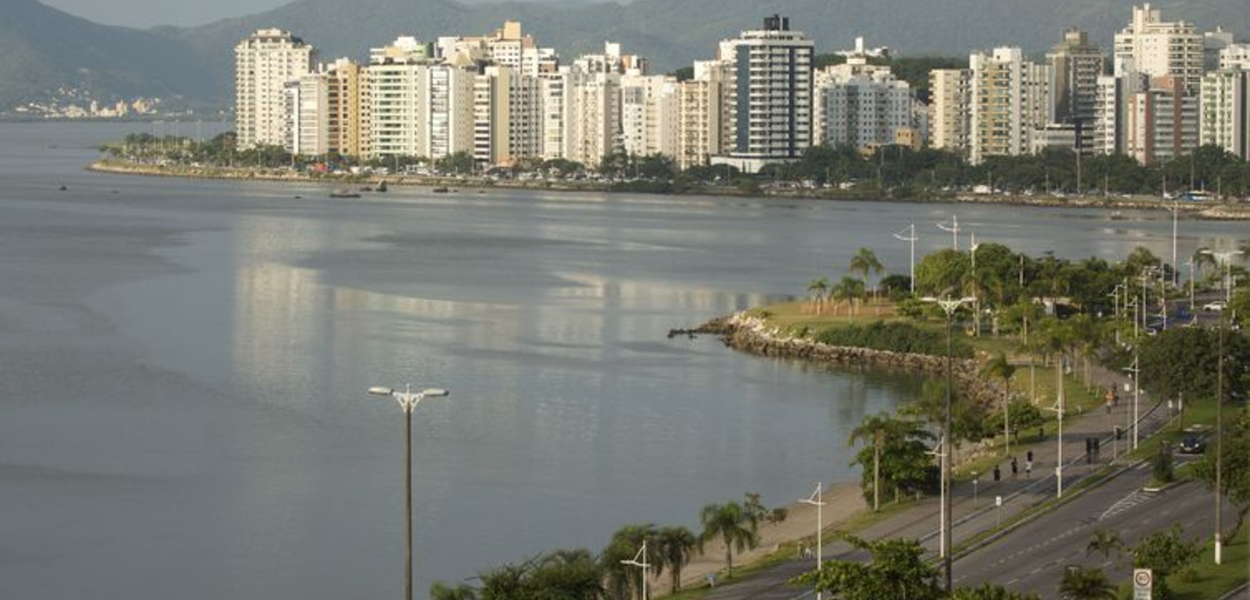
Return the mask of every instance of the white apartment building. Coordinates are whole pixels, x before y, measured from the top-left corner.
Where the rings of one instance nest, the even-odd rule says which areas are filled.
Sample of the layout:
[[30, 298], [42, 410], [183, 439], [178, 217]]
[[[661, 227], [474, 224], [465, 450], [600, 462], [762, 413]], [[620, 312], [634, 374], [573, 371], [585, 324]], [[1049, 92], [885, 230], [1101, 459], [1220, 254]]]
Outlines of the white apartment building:
[[574, 66], [572, 71], [571, 85], [566, 87], [565, 106], [565, 146], [568, 153], [563, 157], [581, 164], [596, 170], [604, 157], [621, 149], [620, 74], [606, 72], [586, 73]]
[[469, 65], [444, 63], [430, 66], [426, 71], [428, 79], [427, 87], [428, 97], [420, 99], [426, 101], [428, 120], [427, 144], [420, 155], [430, 159], [440, 159], [459, 153], [470, 153], [474, 152], [475, 122], [474, 116], [476, 72]]
[[286, 89], [287, 84], [311, 73], [315, 53], [314, 48], [289, 32], [278, 29], [263, 29], [257, 31], [235, 46], [236, 76], [236, 129], [239, 147], [244, 149], [262, 145], [285, 146], [291, 136], [288, 127], [292, 120], [288, 110], [291, 106]]
[[284, 143], [284, 147], [288, 153], [306, 156], [321, 156], [330, 151], [329, 126], [330, 121], [329, 78], [325, 72], [309, 74], [288, 83], [286, 87], [288, 107], [287, 111], [288, 123], [286, 127], [287, 138]]
[[676, 159], [680, 152], [680, 102], [679, 85], [675, 77], [660, 75], [645, 75], [630, 73], [620, 79], [622, 148], [628, 154], [639, 157], [660, 154]]
[[436, 54], [439, 59], [448, 60], [459, 54], [478, 62], [488, 63], [511, 68], [520, 75], [536, 77], [543, 73], [556, 72], [560, 60], [554, 49], [539, 47], [531, 36], [523, 33], [521, 22], [506, 21], [503, 27], [486, 36], [460, 36], [440, 37], [436, 44]]
[[971, 116], [971, 85], [972, 71], [968, 69], [938, 69], [930, 71], [929, 135], [929, 147], [958, 153], [966, 156], [970, 152]]
[[1015, 156], [1031, 153], [1034, 146], [1032, 138], [1037, 130], [1043, 129], [1052, 121], [1051, 70], [1049, 65], [1040, 65], [1024, 60], [1022, 51], [1016, 47], [999, 47], [988, 53], [974, 52], [970, 57], [971, 82], [970, 161], [976, 164], [991, 156]]
[[1086, 32], [1076, 29], [1069, 29], [1064, 32], [1064, 39], [1046, 54], [1054, 79], [1053, 89], [1054, 121], [1060, 123], [1082, 123], [1092, 133], [1099, 77], [1105, 74], [1106, 67], [1106, 57], [1098, 47], [1090, 43]]
[[711, 157], [722, 153], [725, 129], [723, 124], [727, 94], [726, 83], [728, 64], [720, 61], [694, 61], [694, 78], [680, 83], [679, 140], [677, 160], [682, 169], [709, 164]]
[[427, 47], [411, 37], [400, 37], [392, 45], [372, 50], [370, 64], [366, 69], [368, 96], [368, 157], [411, 156], [423, 156], [429, 145], [428, 72], [430, 67]]
[[1215, 145], [1246, 160], [1250, 160], [1250, 68], [1226, 68], [1207, 73], [1203, 78], [1200, 127], [1200, 141], [1202, 145]]
[[1237, 68], [1250, 70], [1250, 44], [1231, 44], [1221, 50], [1219, 64], [1219, 69]]
[[[1182, 21], [1174, 22], [1162, 22], [1161, 11], [1147, 3], [1133, 8], [1131, 22], [1115, 36], [1114, 55], [1119, 66], [1133, 65], [1133, 71], [1150, 77], [1165, 76], [1178, 76], [1193, 90], [1197, 90], [1204, 71], [1205, 40], [1192, 23]], [[1115, 75], [1122, 75], [1122, 71], [1116, 71]]]
[[[914, 129], [912, 96], [909, 84], [894, 77], [889, 67], [869, 65], [865, 55], [852, 55], [845, 64], [828, 67], [815, 73], [814, 132], [814, 143], [836, 147], [846, 145], [860, 149], [876, 148], [897, 143], [901, 132]], [[862, 38], [856, 43], [862, 45]]]
[[746, 172], [755, 172], [768, 163], [797, 159], [812, 143], [812, 104], [814, 43], [800, 32], [791, 30], [788, 17], [773, 16], [765, 18], [763, 29], [742, 32], [739, 38], [721, 41], [717, 58], [730, 64], [728, 84], [734, 97], [727, 106], [727, 123], [732, 133], [725, 141], [725, 155], [713, 159], [714, 163], [731, 164]]

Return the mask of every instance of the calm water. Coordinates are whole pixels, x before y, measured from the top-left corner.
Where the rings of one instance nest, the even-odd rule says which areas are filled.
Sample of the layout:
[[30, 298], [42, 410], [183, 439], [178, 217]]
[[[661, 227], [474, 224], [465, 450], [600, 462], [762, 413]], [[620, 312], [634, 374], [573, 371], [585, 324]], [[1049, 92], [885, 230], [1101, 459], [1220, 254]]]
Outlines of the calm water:
[[[1170, 222], [1165, 215], [1135, 214], [1116, 222], [1097, 212], [859, 203], [774, 202], [710, 198], [498, 192], [436, 195], [424, 190], [400, 190], [359, 200], [329, 200], [326, 188], [95, 176], [80, 169], [96, 153], [88, 147], [143, 125], [0, 125], [0, 515], [0, 598], [372, 598], [397, 596], [402, 588], [402, 415], [392, 401], [365, 395], [369, 385], [447, 386], [453, 396], [422, 404], [416, 418], [417, 591], [437, 580], [459, 582], [484, 568], [557, 547], [601, 547], [612, 530], [631, 521], [694, 526], [699, 506], [758, 490], [770, 503], [790, 503], [818, 480], [850, 479], [845, 434], [861, 417], [912, 398], [920, 382], [896, 375], [823, 371], [731, 353], [712, 340], [666, 340], [666, 330], [795, 293], [817, 274], [838, 276], [857, 247], [872, 246], [891, 268], [906, 270], [906, 247], [889, 233], [917, 221], [925, 251], [951, 241], [930, 225], [956, 210], [982, 241], [1001, 241], [1036, 253], [1117, 258], [1139, 243], [1170, 256]], [[1181, 251], [1246, 235], [1245, 225], [1183, 222]]]

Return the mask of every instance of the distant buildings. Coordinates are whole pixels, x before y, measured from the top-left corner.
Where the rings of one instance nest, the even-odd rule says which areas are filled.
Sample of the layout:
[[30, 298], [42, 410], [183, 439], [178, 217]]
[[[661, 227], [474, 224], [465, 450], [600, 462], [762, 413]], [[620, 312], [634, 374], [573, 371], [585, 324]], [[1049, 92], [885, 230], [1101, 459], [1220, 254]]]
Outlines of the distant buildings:
[[648, 73], [648, 61], [608, 41], [601, 52], [564, 60], [551, 48], [542, 47], [514, 21], [481, 36], [445, 36], [430, 44], [405, 36], [372, 51], [366, 65], [344, 59], [315, 67], [315, 49], [287, 31], [260, 29], [235, 47], [239, 146], [282, 145], [294, 154], [381, 159], [408, 157], [430, 160], [467, 154], [480, 169], [566, 159], [596, 170], [605, 157], [667, 155], [682, 169], [716, 164], [754, 172], [771, 163], [796, 160], [812, 145], [851, 146], [867, 153], [888, 145], [936, 148], [958, 153], [974, 163], [1054, 149], [1128, 155], [1145, 164], [1170, 160], [1194, 150], [1200, 142], [1219, 145], [1242, 156], [1247, 156], [1246, 73], [1250, 68], [1250, 48], [1222, 29], [1203, 34], [1186, 21], [1164, 22], [1162, 13], [1148, 4], [1134, 8], [1108, 56], [1080, 29], [1068, 29], [1040, 63], [1029, 59], [1020, 48], [1007, 46], [970, 54], [967, 68], [933, 70], [928, 75], [928, 93], [920, 95], [892, 69], [889, 48], [867, 49], [861, 37], [852, 50], [840, 51], [846, 63], [815, 69], [815, 43], [778, 14], [764, 19], [763, 26], [719, 43], [714, 59], [697, 61], [689, 78]]
[[277, 29], [263, 29], [254, 33], [235, 47], [236, 69], [236, 111], [238, 143], [243, 149], [261, 145], [285, 146], [294, 138], [290, 131], [292, 103], [287, 91], [287, 84], [313, 72], [314, 48], [288, 32]]

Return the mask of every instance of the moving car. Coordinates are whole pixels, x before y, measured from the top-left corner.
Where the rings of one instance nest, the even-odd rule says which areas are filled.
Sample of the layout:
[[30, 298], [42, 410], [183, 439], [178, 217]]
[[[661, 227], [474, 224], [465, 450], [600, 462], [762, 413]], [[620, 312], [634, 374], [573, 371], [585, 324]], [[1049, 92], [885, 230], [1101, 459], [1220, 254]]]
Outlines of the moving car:
[[1191, 432], [1186, 432], [1178, 445], [1178, 451], [1183, 454], [1201, 454], [1205, 452], [1206, 446], [1205, 436], [1199, 433]]

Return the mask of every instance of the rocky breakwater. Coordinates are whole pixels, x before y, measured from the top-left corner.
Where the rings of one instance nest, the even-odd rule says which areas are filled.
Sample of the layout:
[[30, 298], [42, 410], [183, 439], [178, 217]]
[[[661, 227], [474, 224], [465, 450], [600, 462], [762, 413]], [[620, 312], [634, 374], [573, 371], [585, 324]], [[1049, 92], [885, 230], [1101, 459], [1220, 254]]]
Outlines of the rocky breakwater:
[[[733, 349], [764, 356], [807, 361], [828, 366], [896, 369], [940, 376], [946, 373], [946, 357], [933, 355], [897, 352], [859, 347], [833, 346], [809, 338], [793, 336], [759, 317], [741, 312], [733, 315], [712, 320], [693, 330], [679, 332], [718, 335], [725, 344]], [[962, 394], [988, 406], [995, 406], [1003, 395], [1000, 387], [979, 377], [979, 362], [974, 359], [955, 358], [952, 362], [952, 373], [956, 386]]]

